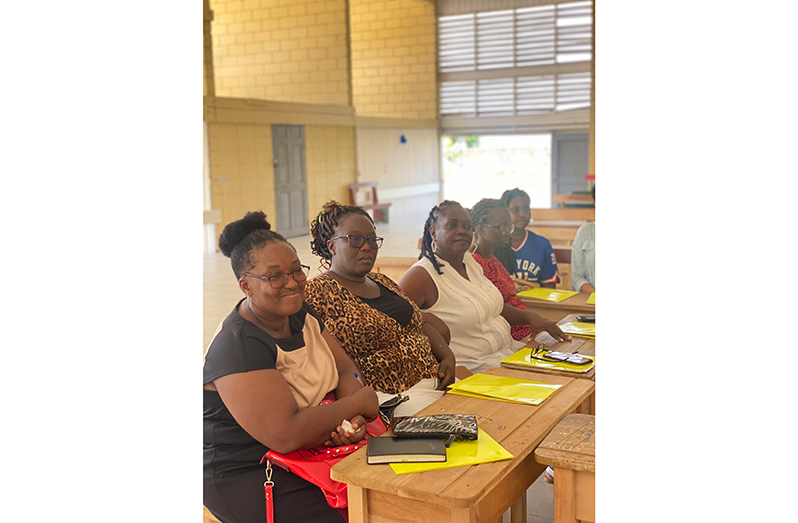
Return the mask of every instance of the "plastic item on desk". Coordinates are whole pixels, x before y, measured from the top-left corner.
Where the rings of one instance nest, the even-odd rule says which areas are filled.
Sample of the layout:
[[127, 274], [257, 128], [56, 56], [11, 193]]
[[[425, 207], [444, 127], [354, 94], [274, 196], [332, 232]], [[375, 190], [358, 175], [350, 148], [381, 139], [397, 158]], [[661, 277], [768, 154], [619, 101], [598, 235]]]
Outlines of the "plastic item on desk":
[[[595, 367], [595, 357], [590, 357], [593, 363], [585, 365], [577, 365], [559, 361], [548, 361], [544, 359], [533, 358], [532, 353], [537, 349], [529, 348], [524, 348], [502, 360], [502, 363], [515, 366], [551, 370], [579, 373], [584, 373]], [[545, 349], [534, 354], [537, 356], [541, 356], [550, 351]]]
[[587, 304], [591, 304], [595, 305], [595, 292], [592, 292], [586, 302]]
[[482, 463], [486, 463], [510, 459], [515, 457], [505, 449], [482, 429], [478, 429], [479, 433], [478, 439], [473, 441], [463, 440], [454, 441], [447, 450], [447, 462], [407, 463], [394, 463], [390, 465], [396, 474], [402, 474], [457, 467]]
[[577, 291], [566, 291], [541, 287], [537, 288], [534, 288], [516, 293], [520, 297], [524, 297], [537, 299], [554, 302], [560, 302], [572, 296], [579, 294]]
[[539, 405], [563, 385], [534, 382], [530, 380], [523, 380], [514, 378], [481, 374], [475, 374], [449, 386], [450, 390], [456, 390], [484, 396], [489, 399], [493, 398], [531, 405]]

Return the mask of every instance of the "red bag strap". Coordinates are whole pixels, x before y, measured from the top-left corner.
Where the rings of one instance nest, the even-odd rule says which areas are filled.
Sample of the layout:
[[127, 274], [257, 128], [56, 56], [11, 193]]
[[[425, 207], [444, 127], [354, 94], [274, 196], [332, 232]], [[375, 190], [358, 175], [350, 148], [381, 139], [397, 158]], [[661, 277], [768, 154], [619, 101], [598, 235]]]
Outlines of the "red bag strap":
[[271, 478], [273, 473], [270, 459], [266, 461], [266, 480], [264, 483], [266, 509], [267, 523], [274, 523], [273, 493], [273, 487], [274, 483]]

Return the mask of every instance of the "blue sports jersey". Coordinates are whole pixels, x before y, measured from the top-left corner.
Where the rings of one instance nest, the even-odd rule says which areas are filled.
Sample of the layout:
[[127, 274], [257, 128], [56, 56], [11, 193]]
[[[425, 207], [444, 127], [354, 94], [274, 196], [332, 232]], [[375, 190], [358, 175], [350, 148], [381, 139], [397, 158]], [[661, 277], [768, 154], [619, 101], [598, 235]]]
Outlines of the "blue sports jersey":
[[520, 279], [540, 283], [559, 283], [559, 275], [555, 255], [550, 242], [545, 238], [527, 230], [525, 238], [517, 248], [513, 247], [515, 258], [515, 276]]

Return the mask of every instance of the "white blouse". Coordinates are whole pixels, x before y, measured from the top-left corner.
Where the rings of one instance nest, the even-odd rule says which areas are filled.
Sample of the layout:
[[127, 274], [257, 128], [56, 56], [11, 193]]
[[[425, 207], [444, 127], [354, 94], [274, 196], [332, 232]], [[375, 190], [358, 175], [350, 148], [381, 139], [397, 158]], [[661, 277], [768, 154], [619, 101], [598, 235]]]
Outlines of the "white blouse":
[[422, 311], [431, 313], [438, 317], [448, 325], [451, 335], [450, 347], [455, 355], [457, 365], [462, 365], [475, 373], [491, 367], [500, 367], [500, 361], [524, 346], [525, 342], [516, 342], [511, 336], [509, 323], [501, 315], [504, 303], [500, 292], [493, 283], [484, 276], [481, 266], [469, 254], [463, 257], [469, 280], [463, 277], [447, 263], [440, 259], [442, 275], [437, 273], [430, 260], [424, 257], [413, 265], [423, 267], [430, 275], [438, 290], [438, 299], [434, 305]]

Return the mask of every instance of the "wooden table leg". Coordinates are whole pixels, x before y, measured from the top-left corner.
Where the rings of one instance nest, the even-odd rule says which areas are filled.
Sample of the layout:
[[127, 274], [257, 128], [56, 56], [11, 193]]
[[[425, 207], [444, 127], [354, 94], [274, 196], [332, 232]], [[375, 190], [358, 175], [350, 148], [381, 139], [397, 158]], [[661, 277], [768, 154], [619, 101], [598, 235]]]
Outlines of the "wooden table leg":
[[566, 469], [555, 468], [554, 495], [554, 523], [577, 523], [575, 515], [575, 476], [574, 471]]
[[349, 523], [366, 523], [368, 520], [368, 506], [366, 492], [362, 487], [355, 486], [351, 484], [347, 486], [348, 503], [349, 519]]
[[515, 501], [511, 507], [510, 511], [510, 523], [526, 523], [527, 519], [527, 494], [525, 490], [522, 495]]
[[[476, 523], [476, 516], [472, 506], [469, 508], [453, 508], [451, 514], [451, 523]], [[351, 518], [349, 523], [352, 523]]]

